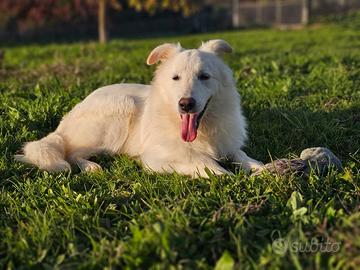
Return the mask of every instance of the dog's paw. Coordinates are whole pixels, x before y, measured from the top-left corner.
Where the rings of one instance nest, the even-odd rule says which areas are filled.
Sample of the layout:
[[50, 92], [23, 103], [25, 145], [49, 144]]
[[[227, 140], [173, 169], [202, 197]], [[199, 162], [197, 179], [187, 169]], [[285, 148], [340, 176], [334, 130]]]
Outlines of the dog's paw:
[[220, 166], [215, 166], [217, 167], [206, 167], [204, 168], [199, 170], [199, 169], [195, 172], [193, 174], [193, 178], [203, 177], [204, 178], [209, 178], [213, 175], [219, 176], [224, 175], [228, 175], [233, 176], [235, 175], [231, 172]]
[[94, 162], [90, 161], [85, 161], [87, 162], [82, 162], [79, 166], [81, 170], [81, 171], [88, 172], [93, 172], [102, 170], [102, 167], [98, 164]]
[[264, 166], [264, 164], [260, 162], [254, 161], [255, 162], [251, 161], [252, 162], [235, 163], [238, 164], [246, 173], [250, 173], [262, 170]]
[[250, 170], [253, 171], [262, 170], [264, 166], [265, 165], [261, 162], [257, 161], [255, 162], [250, 162], [249, 165]]

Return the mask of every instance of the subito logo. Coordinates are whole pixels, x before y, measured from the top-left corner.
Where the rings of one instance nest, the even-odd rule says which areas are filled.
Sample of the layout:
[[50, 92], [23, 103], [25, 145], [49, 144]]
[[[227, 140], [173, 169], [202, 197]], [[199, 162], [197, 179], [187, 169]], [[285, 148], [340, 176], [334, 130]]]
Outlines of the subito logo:
[[284, 255], [287, 251], [289, 247], [288, 242], [287, 240], [281, 237], [281, 235], [280, 231], [276, 230], [274, 231], [273, 231], [271, 235], [272, 243], [272, 249], [274, 253], [280, 255]]

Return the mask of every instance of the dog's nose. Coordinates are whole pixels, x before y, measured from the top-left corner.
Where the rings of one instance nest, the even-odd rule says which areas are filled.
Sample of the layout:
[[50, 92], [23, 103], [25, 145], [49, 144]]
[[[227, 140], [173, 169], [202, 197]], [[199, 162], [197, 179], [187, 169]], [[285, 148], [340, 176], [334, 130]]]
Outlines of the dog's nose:
[[196, 102], [194, 98], [181, 98], [179, 101], [179, 107], [181, 112], [187, 113], [191, 112], [194, 108], [196, 104]]

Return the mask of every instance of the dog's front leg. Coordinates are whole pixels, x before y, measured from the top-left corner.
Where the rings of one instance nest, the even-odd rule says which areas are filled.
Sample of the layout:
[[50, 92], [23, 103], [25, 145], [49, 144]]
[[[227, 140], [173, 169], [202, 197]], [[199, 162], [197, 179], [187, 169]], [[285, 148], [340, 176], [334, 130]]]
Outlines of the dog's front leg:
[[239, 163], [244, 170], [248, 172], [257, 170], [258, 169], [264, 166], [265, 165], [261, 162], [251, 158], [244, 152], [244, 151], [240, 150], [233, 156], [233, 160], [235, 163]]
[[216, 161], [208, 157], [201, 156], [203, 157], [192, 158], [191, 160], [177, 161], [173, 161], [156, 159], [152, 158], [150, 159], [142, 158], [142, 161], [146, 167], [152, 171], [163, 173], [164, 172], [171, 173], [176, 172], [180, 174], [188, 175], [195, 178], [199, 176], [208, 178], [209, 176], [207, 172], [208, 170], [216, 175], [229, 174], [231, 173], [219, 165]]
[[194, 178], [201, 176], [199, 177], [209, 178], [208, 172], [210, 171], [212, 173], [216, 175], [228, 174], [232, 174], [230, 172], [221, 166], [214, 160], [208, 157], [205, 158], [203, 158], [193, 159], [186, 163], [182, 163], [184, 162], [174, 164], [175, 171], [179, 173], [189, 175], [193, 177]]

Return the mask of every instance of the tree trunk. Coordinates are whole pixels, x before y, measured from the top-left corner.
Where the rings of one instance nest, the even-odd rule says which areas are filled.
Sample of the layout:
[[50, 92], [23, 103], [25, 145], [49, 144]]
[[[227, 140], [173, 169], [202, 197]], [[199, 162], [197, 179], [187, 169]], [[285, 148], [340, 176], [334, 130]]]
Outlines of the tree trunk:
[[107, 40], [106, 25], [106, 0], [99, 0], [98, 3], [98, 29], [99, 41], [101, 44], [105, 44]]

